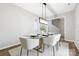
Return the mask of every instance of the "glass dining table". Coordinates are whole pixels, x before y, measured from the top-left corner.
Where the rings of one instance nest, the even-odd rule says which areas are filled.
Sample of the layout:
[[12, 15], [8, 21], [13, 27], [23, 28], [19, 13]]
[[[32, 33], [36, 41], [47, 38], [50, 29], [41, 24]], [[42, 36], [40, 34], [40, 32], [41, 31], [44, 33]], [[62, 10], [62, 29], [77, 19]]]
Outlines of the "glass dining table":
[[43, 39], [49, 36], [47, 35], [46, 35], [42, 34], [44, 35], [40, 35], [34, 36], [35, 35], [29, 36], [33, 38], [38, 38], [39, 40], [39, 46], [37, 48], [33, 48], [39, 52], [43, 53], [44, 51], [44, 40]]

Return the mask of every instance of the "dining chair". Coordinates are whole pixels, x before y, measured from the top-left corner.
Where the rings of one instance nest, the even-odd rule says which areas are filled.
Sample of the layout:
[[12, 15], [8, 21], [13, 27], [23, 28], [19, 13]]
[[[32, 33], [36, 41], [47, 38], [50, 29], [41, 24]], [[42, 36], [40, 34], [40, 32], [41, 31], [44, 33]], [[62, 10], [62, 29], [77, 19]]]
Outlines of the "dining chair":
[[[20, 56], [22, 55], [22, 50], [23, 48], [27, 50], [27, 57], [29, 52], [29, 51], [37, 47], [38, 45], [39, 47], [39, 39], [31, 38], [23, 37], [21, 37], [19, 38], [21, 43], [21, 47]], [[37, 52], [37, 57], [39, 54], [37, 50]]]
[[53, 56], [55, 56], [55, 47], [57, 43], [57, 47], [60, 47], [58, 45], [59, 39], [60, 41], [61, 34], [54, 34], [52, 35], [47, 36], [49, 37], [44, 38], [44, 44], [49, 45], [53, 47]]
[[61, 34], [56, 34], [55, 37], [56, 43], [57, 41], [56, 46], [57, 51], [58, 50], [60, 45], [60, 42]]

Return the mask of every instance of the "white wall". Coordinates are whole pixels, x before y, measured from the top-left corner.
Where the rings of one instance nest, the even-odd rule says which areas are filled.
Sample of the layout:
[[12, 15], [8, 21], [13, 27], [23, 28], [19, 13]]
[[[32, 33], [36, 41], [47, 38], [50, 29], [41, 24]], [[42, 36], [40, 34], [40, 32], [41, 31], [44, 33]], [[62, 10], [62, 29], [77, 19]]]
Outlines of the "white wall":
[[74, 30], [75, 26], [75, 22], [74, 24], [75, 20], [75, 11], [72, 11], [59, 15], [59, 17], [63, 17], [64, 19], [64, 30], [65, 40], [68, 41], [74, 41], [75, 37], [75, 33], [74, 35], [75, 31], [75, 28]]
[[18, 39], [20, 35], [28, 34], [34, 32], [34, 24], [36, 17], [37, 16], [34, 16], [30, 13], [26, 11], [25, 10], [18, 7], [14, 5], [10, 4], [0, 4], [0, 49], [2, 49], [8, 47], [12, 45], [18, 44], [19, 43], [19, 39]]
[[75, 11], [76, 20], [75, 21], [75, 43], [79, 51], [79, 4], [78, 4]]

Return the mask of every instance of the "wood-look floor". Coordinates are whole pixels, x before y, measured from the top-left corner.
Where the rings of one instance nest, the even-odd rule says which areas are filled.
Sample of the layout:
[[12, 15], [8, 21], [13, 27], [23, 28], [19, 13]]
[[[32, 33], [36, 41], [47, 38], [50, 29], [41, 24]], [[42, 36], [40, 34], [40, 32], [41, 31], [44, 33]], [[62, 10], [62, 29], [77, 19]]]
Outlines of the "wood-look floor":
[[[70, 42], [62, 40], [60, 41], [63, 42], [70, 44], [69, 45], [69, 56], [78, 56], [79, 54], [79, 53], [74, 43], [75, 42]], [[5, 49], [0, 51], [0, 56], [10, 56], [9, 51], [8, 53], [9, 50], [17, 47], [21, 45], [18, 45], [11, 48], [7, 49]]]
[[9, 50], [1, 50], [0, 52], [0, 56], [10, 56], [9, 52], [7, 51]]
[[79, 56], [79, 52], [74, 42], [69, 41], [61, 40], [63, 42], [68, 43], [69, 47], [69, 56]]

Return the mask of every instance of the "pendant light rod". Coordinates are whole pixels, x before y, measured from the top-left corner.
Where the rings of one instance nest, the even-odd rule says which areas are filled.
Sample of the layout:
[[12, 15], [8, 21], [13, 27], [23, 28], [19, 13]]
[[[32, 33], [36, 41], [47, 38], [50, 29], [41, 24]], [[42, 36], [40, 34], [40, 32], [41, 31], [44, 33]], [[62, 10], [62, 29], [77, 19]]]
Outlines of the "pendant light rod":
[[46, 5], [48, 4], [44, 3], [43, 3], [45, 11], [44, 9], [44, 17], [46, 21]]
[[44, 7], [42, 3], [42, 19], [43, 17], [43, 7]]
[[39, 18], [41, 18], [45, 20], [46, 20], [46, 6], [47, 4], [46, 3], [42, 3], [42, 17]]
[[45, 20], [46, 18], [46, 4], [45, 6]]

